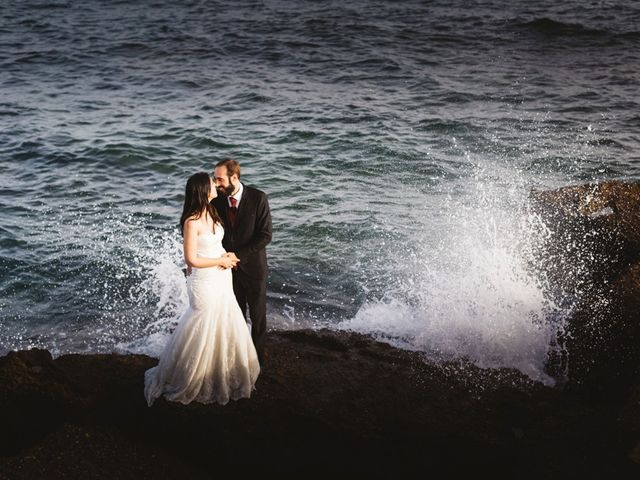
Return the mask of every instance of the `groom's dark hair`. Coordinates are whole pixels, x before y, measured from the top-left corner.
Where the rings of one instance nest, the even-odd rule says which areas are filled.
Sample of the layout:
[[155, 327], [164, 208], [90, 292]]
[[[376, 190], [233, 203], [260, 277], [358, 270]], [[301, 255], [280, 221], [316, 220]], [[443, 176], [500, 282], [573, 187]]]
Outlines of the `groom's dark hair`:
[[227, 168], [227, 175], [230, 177], [236, 174], [239, 180], [241, 176], [241, 170], [239, 162], [233, 159], [223, 159], [216, 164], [215, 168], [223, 166]]

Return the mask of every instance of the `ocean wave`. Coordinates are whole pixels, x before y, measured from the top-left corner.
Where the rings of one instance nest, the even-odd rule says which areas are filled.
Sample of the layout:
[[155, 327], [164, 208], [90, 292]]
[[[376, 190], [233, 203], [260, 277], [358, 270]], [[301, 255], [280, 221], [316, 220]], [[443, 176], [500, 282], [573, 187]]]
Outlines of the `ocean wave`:
[[246, 108], [246, 104], [256, 103], [261, 104], [270, 103], [274, 101], [274, 98], [266, 95], [253, 92], [243, 92], [234, 95], [229, 98], [227, 103], [230, 105], [237, 104], [241, 108]]
[[519, 29], [531, 31], [552, 36], [575, 36], [602, 37], [612, 33], [606, 30], [587, 27], [578, 23], [572, 23], [555, 20], [545, 17], [527, 21], [523, 21], [515, 20], [511, 22], [512, 26]]
[[210, 137], [206, 136], [201, 136], [194, 134], [189, 134], [181, 137], [180, 142], [182, 145], [195, 148], [207, 148], [222, 149], [226, 150], [235, 148], [239, 145], [231, 143], [228, 143], [221, 140], [216, 140]]
[[419, 120], [417, 129], [432, 132], [452, 134], [458, 134], [462, 133], [469, 134], [478, 134], [483, 132], [483, 128], [471, 122], [459, 120], [444, 120], [440, 118], [428, 118]]
[[69, 2], [44, 2], [42, 3], [31, 3], [29, 6], [30, 9], [35, 10], [45, 10], [66, 9], [70, 7]]
[[594, 146], [601, 146], [612, 147], [622, 149], [626, 148], [623, 144], [611, 138], [597, 138], [595, 139], [591, 139], [587, 141], [588, 144]]

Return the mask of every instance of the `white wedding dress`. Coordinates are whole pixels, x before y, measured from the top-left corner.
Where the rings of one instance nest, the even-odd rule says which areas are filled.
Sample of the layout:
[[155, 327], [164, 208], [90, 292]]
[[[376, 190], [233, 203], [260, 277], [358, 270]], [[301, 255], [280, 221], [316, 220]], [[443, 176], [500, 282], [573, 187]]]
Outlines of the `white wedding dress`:
[[[250, 396], [260, 371], [260, 367], [249, 329], [234, 295], [231, 270], [214, 267], [195, 269], [187, 279], [189, 307], [183, 315], [160, 357], [158, 365], [145, 372], [145, 396], [149, 407], [162, 394], [169, 400], [187, 404], [192, 402], [225, 404], [229, 401]], [[222, 246], [223, 229], [218, 223], [213, 233], [198, 235], [197, 252], [200, 257], [217, 258], [226, 252]]]

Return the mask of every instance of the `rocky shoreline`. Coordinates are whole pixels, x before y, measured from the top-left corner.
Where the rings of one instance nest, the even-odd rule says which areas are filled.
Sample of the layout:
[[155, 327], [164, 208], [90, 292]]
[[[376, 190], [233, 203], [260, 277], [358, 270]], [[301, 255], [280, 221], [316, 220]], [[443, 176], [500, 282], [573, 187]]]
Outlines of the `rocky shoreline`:
[[45, 350], [17, 351], [0, 359], [0, 421], [4, 431], [0, 448], [0, 478], [14, 479], [59, 478], [214, 478], [222, 472], [244, 476], [267, 473], [288, 476], [358, 475], [381, 478], [400, 475], [440, 473], [455, 477], [483, 473], [499, 478], [562, 478], [588, 477], [631, 478], [640, 472], [639, 424], [626, 421], [633, 410], [626, 399], [594, 400], [588, 396], [546, 387], [512, 370], [482, 370], [464, 362], [439, 365], [428, 364], [418, 353], [399, 350], [365, 336], [343, 332], [302, 330], [270, 333], [270, 363], [260, 377], [252, 397], [223, 406], [193, 404], [184, 406], [160, 400], [150, 409], [143, 399], [143, 372], [157, 361], [144, 355], [67, 355], [54, 359]]
[[432, 364], [419, 353], [403, 351], [360, 334], [323, 330], [271, 331], [268, 344], [269, 364], [261, 374], [252, 397], [225, 405], [173, 404], [160, 398], [150, 409], [143, 398], [143, 373], [158, 361], [143, 355], [66, 355], [53, 359], [47, 350], [15, 351], [0, 359], [0, 479], [200, 479], [231, 475], [242, 478], [255, 475], [323, 478], [329, 475], [377, 478], [442, 475], [450, 479], [491, 474], [493, 478], [640, 478], [640, 183], [607, 182], [532, 194], [534, 211], [548, 227], [548, 234], [538, 248], [540, 257], [549, 259], [545, 273], [563, 295], [572, 294], [576, 302], [563, 339], [568, 373], [562, 388], [549, 388], [512, 369], [483, 370], [467, 362]]

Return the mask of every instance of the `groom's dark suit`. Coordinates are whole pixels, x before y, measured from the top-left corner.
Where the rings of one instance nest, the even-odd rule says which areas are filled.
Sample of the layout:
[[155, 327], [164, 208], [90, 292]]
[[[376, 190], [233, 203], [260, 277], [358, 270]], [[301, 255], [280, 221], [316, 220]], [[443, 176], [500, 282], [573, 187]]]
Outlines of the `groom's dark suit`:
[[229, 219], [229, 205], [228, 198], [221, 194], [212, 201], [224, 224], [225, 231], [222, 243], [226, 251], [235, 253], [240, 260], [239, 264], [233, 272], [233, 288], [238, 302], [245, 317], [248, 309], [252, 327], [252, 337], [260, 362], [264, 364], [264, 355], [266, 335], [266, 293], [268, 269], [267, 264], [266, 247], [272, 237], [272, 224], [269, 206], [266, 194], [260, 190], [243, 185], [243, 192], [238, 206], [236, 218], [233, 227]]

